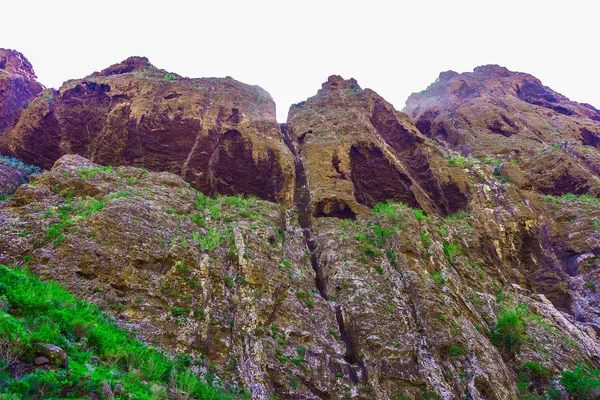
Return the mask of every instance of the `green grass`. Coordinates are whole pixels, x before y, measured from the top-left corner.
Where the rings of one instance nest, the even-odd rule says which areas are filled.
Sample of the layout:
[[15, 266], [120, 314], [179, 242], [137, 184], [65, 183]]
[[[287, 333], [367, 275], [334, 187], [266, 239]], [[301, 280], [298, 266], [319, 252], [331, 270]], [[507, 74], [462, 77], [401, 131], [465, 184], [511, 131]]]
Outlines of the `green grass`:
[[461, 254], [460, 244], [456, 243], [443, 242], [443, 250], [444, 254], [448, 260], [452, 260], [453, 257]]
[[568, 393], [576, 399], [596, 399], [600, 398], [600, 370], [589, 367], [588, 366], [578, 365], [573, 370], [567, 371], [563, 371], [560, 383], [564, 386]]
[[596, 206], [600, 206], [600, 198], [596, 198], [589, 194], [576, 195], [576, 194], [567, 193], [561, 196], [548, 195], [544, 196], [544, 200], [551, 202], [557, 202], [561, 203], [570, 202], [582, 202], [591, 204]]
[[[68, 396], [72, 398], [89, 398], [92, 393], [98, 398], [105, 398], [102, 391], [103, 385], [113, 389], [119, 383], [133, 399], [147, 399], [156, 398], [157, 393], [178, 392], [186, 398], [201, 399], [229, 399], [245, 397], [240, 389], [231, 389], [238, 394], [225, 394], [223, 390], [203, 383], [202, 378], [194, 373], [190, 367], [197, 362], [182, 354], [172, 357], [133, 338], [94, 305], [76, 299], [55, 282], [43, 282], [25, 270], [0, 266], [0, 326], [0, 379], [8, 382], [0, 390], [5, 396], [13, 395], [17, 398], [59, 398]], [[34, 355], [31, 344], [35, 341], [54, 344], [66, 351], [69, 356], [69, 368], [44, 370], [29, 373], [19, 380], [11, 379], [8, 369], [17, 360], [31, 362]], [[101, 362], [96, 366], [91, 357], [98, 357]]]
[[91, 168], [87, 167], [82, 167], [78, 169], [76, 171], [80, 178], [84, 181], [88, 179], [93, 178], [97, 175], [101, 173], [114, 173], [115, 171], [113, 167], [108, 166], [106, 167], [95, 167]]

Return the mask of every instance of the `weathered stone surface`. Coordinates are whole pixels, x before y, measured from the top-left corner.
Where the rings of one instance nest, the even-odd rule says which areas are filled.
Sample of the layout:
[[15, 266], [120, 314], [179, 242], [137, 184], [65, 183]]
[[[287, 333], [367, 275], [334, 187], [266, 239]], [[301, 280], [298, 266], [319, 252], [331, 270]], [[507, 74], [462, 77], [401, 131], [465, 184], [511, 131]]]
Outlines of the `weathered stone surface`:
[[[506, 159], [509, 154], [513, 154], [513, 162], [519, 164], [519, 171], [515, 171], [515, 180], [526, 189], [533, 189], [547, 194], [584, 193], [600, 194], [598, 175], [600, 163], [596, 154], [600, 144], [600, 111], [589, 105], [576, 103], [545, 86], [536, 78], [528, 74], [513, 72], [496, 65], [478, 66], [472, 73], [443, 72], [425, 91], [412, 94], [407, 101], [406, 108], [408, 115], [423, 134], [459, 151], [463, 154], [481, 158], [489, 157]], [[560, 152], [551, 151], [555, 146]]]
[[442, 152], [416, 129], [404, 114], [398, 112], [382, 98], [370, 89], [362, 90], [355, 80], [345, 80], [338, 76], [331, 76], [322, 86], [317, 95], [291, 107], [286, 130], [289, 142], [303, 162], [311, 195], [311, 209], [314, 217], [337, 216], [351, 218], [358, 214], [365, 215], [374, 204], [388, 200], [399, 201], [410, 206], [445, 215], [463, 209], [469, 201], [470, 196], [468, 178], [460, 170], [448, 168]]
[[37, 361], [43, 362], [42, 358], [49, 361], [50, 365], [57, 367], [68, 368], [68, 356], [66, 352], [58, 346], [52, 344], [36, 343], [34, 345], [36, 354], [37, 356], [36, 361], [36, 365], [42, 365], [37, 363]]
[[20, 185], [28, 180], [28, 175], [26, 171], [22, 169], [8, 164], [4, 162], [0, 158], [0, 195], [2, 200], [7, 196], [13, 193], [16, 188]]
[[[544, 398], [544, 389], [558, 386], [561, 372], [582, 363], [600, 368], [600, 290], [600, 194], [597, 109], [572, 102], [542, 85], [536, 78], [494, 66], [479, 67], [471, 74], [441, 73], [439, 82], [408, 100], [407, 117], [371, 90], [362, 90], [355, 81], [332, 75], [315, 96], [291, 107], [288, 122], [280, 127], [274, 122], [274, 105], [265, 92], [229, 79], [187, 79], [153, 68], [144, 57], [131, 57], [120, 64], [37, 97], [0, 141], [11, 152], [52, 170], [33, 177], [0, 206], [0, 264], [15, 265], [27, 260], [31, 272], [56, 281], [115, 316], [118, 323], [130, 328], [139, 338], [171, 352], [184, 352], [194, 359], [200, 373], [211, 371], [228, 386], [245, 386], [254, 399], [493, 399]], [[496, 328], [508, 309], [522, 325], [519, 344], [508, 344]], [[526, 387], [519, 380], [526, 362], [546, 367], [549, 376]], [[191, 186], [213, 195], [224, 192], [235, 197], [206, 197]], [[278, 203], [240, 196], [253, 194]]]
[[37, 78], [31, 65], [27, 59], [19, 52], [12, 50], [0, 48], [0, 137], [7, 128], [17, 120], [23, 108], [37, 95], [43, 90], [43, 86], [37, 82]]
[[[555, 374], [584, 360], [598, 365], [597, 294], [586, 284], [600, 279], [597, 268], [600, 244], [597, 226], [588, 222], [600, 220], [600, 207], [595, 203], [544, 197], [532, 191], [520, 191], [511, 183], [500, 184], [493, 175], [494, 167], [480, 162], [460, 171], [475, 179], [469, 211], [443, 218], [435, 216], [424, 218], [407, 206], [395, 205], [354, 220], [313, 216], [310, 227], [315, 258], [311, 259], [305, 236], [293, 212], [273, 203], [237, 197], [211, 200], [196, 192], [175, 174], [150, 172], [130, 167], [116, 168], [102, 167], [74, 154], [60, 158], [52, 169], [17, 190], [14, 200], [0, 212], [0, 263], [9, 264], [31, 253], [30, 270], [58, 281], [117, 316], [121, 323], [134, 329], [140, 338], [172, 351], [183, 351], [219, 374], [226, 383], [245, 386], [257, 400], [276, 394], [283, 398], [354, 398], [358, 399], [423, 398], [428, 393], [436, 393], [442, 398], [515, 399], [519, 396], [515, 379], [519, 366], [528, 361], [539, 363]], [[496, 322], [499, 308], [526, 304], [528, 337], [518, 351], [508, 354], [494, 346], [488, 332]], [[64, 230], [49, 229], [63, 223]], [[47, 194], [41, 197], [31, 186]]]
[[293, 158], [283, 141], [275, 116], [275, 105], [267, 92], [257, 86], [246, 85], [231, 78], [188, 79], [156, 68], [144, 57], [133, 57], [82, 79], [65, 82], [59, 90], [47, 90], [33, 100], [15, 125], [0, 139], [0, 151], [48, 169], [61, 155], [75, 153], [105, 165], [128, 165], [156, 171], [169, 171], [182, 176], [195, 187], [207, 193], [252, 194], [287, 205], [291, 204], [294, 181]]

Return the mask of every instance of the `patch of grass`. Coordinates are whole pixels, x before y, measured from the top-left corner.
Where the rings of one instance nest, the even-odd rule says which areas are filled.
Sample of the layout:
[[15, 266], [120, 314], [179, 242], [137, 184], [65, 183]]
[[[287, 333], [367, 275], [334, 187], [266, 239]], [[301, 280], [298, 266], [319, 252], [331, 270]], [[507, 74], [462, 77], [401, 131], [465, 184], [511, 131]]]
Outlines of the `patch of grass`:
[[[43, 282], [25, 270], [0, 266], [0, 294], [10, 306], [11, 314], [0, 310], [0, 344], [5, 344], [9, 338], [12, 353], [0, 352], [0, 378], [7, 382], [2, 389], [3, 395], [18, 398], [57, 398], [67, 391], [72, 398], [104, 398], [103, 387], [114, 387], [119, 383], [132, 398], [151, 398], [156, 391], [178, 393], [187, 392], [187, 398], [204, 399], [218, 399], [249, 398], [245, 395], [229, 395], [204, 383], [203, 378], [190, 368], [192, 361], [183, 363], [179, 361], [181, 357], [173, 359], [166, 354], [133, 338], [94, 305], [78, 300], [55, 282]], [[69, 369], [38, 370], [27, 374], [19, 380], [12, 379], [6, 371], [17, 359], [30, 362], [35, 354], [31, 349], [33, 340], [59, 345], [69, 356]], [[97, 357], [102, 361], [93, 367], [92, 357]]]
[[586, 289], [593, 293], [596, 293], [597, 289], [596, 284], [594, 282], [590, 282], [585, 284]]
[[467, 168], [471, 167], [474, 162], [479, 160], [471, 159], [470, 159], [461, 155], [457, 156], [459, 157], [453, 157], [448, 159], [448, 166], [455, 167], [463, 168]]
[[163, 77], [163, 81], [167, 82], [171, 82], [175, 80], [176, 79], [174, 75], [172, 74], [168, 74]]
[[459, 357], [465, 355], [469, 353], [469, 349], [467, 347], [463, 346], [451, 346], [449, 350], [449, 355], [452, 357]]
[[432, 274], [432, 278], [437, 284], [441, 285], [445, 284], [446, 280], [446, 278], [438, 271], [434, 271]]
[[426, 232], [421, 232], [420, 235], [421, 240], [424, 248], [427, 249], [431, 246], [431, 240], [430, 236], [425, 233]]
[[232, 239], [231, 232], [228, 230], [225, 231], [216, 229], [215, 227], [210, 227], [203, 236], [200, 232], [196, 232], [192, 233], [192, 238], [197, 241], [201, 249], [205, 251], [212, 252], [217, 248], [225, 245], [230, 243]]
[[562, 372], [560, 382], [565, 388], [570, 395], [577, 399], [596, 399], [600, 398], [600, 370], [589, 367], [588, 366], [578, 365], [572, 370]]
[[600, 198], [593, 197], [593, 196], [587, 193], [585, 194], [579, 195], [568, 193], [561, 196], [547, 195], [544, 196], [544, 200], [551, 202], [557, 202], [561, 203], [568, 202], [582, 202], [591, 204], [596, 206], [600, 206]]
[[82, 167], [76, 170], [77, 173], [83, 181], [88, 180], [86, 179], [94, 178], [97, 174], [102, 173], [114, 173], [115, 171], [113, 167], [107, 166], [105, 167], [95, 167], [91, 168], [87, 167]]
[[460, 245], [461, 244], [455, 243], [444, 242], [443, 245], [443, 250], [444, 254], [448, 260], [452, 260], [453, 257], [461, 254]]
[[416, 219], [420, 221], [426, 219], [426, 217], [424, 213], [423, 214], [423, 210], [419, 209], [414, 209], [413, 212]]

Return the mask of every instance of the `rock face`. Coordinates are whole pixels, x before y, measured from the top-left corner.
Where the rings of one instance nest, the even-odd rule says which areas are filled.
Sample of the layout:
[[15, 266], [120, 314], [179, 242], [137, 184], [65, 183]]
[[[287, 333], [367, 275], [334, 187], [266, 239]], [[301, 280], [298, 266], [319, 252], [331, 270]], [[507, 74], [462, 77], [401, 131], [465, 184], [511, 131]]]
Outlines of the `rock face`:
[[291, 107], [287, 123], [279, 127], [274, 120], [274, 105], [265, 92], [229, 79], [187, 79], [155, 69], [144, 58], [134, 57], [87, 78], [65, 83], [61, 90], [37, 97], [1, 139], [5, 150], [50, 169], [18, 187], [12, 198], [0, 203], [0, 264], [17, 265], [26, 261], [31, 271], [58, 282], [110, 313], [142, 339], [172, 353], [182, 352], [193, 358], [200, 373], [210, 372], [228, 387], [245, 387], [253, 399], [484, 399], [569, 398], [568, 387], [560, 383], [561, 373], [582, 364], [600, 368], [600, 290], [600, 223], [598, 129], [597, 110], [572, 102], [543, 86], [535, 78], [494, 66], [479, 67], [471, 74], [442, 73], [439, 82], [408, 100], [408, 115], [397, 111], [374, 91], [361, 89], [357, 82], [332, 75], [314, 97]]
[[[377, 206], [370, 216], [353, 220], [315, 216], [310, 227], [315, 245], [312, 260], [295, 212], [272, 203], [239, 197], [206, 198], [173, 174], [149, 172], [131, 167], [103, 167], [76, 155], [62, 157], [49, 172], [32, 178], [32, 183], [20, 186], [10, 204], [0, 210], [0, 264], [11, 264], [30, 254], [29, 267], [41, 276], [62, 282], [81, 296], [100, 305], [138, 332], [139, 337], [169, 350], [187, 353], [230, 385], [243, 385], [259, 400], [276, 394], [283, 398], [355, 398], [359, 399], [426, 398], [434, 393], [447, 400], [467, 395], [477, 399], [517, 399], [516, 373], [523, 362], [537, 362], [555, 374], [584, 360], [597, 365], [600, 346], [596, 338], [598, 294], [585, 283], [598, 281], [598, 226], [600, 205], [576, 200], [546, 199], [537, 193], [516, 191], [513, 185], [497, 183], [491, 167], [484, 164], [468, 168], [466, 174], [477, 177], [470, 213], [462, 212], [447, 218], [425, 216], [404, 205]], [[526, 309], [520, 317], [526, 325], [522, 345], [510, 351], [494, 345], [492, 331], [503, 309], [514, 310], [519, 304]]]
[[489, 65], [476, 68], [473, 72], [460, 74], [450, 71], [441, 73], [438, 79], [422, 92], [412, 94], [407, 101], [406, 110], [418, 129], [424, 134], [458, 150], [463, 154], [478, 157], [509, 157], [519, 168], [507, 167], [502, 176], [509, 176], [522, 188], [536, 190], [546, 194], [591, 193], [595, 196], [600, 196], [600, 188], [597, 176], [600, 171], [600, 161], [597, 155], [600, 144], [600, 111], [590, 105], [576, 103], [546, 87], [536, 78], [528, 74], [512, 72], [500, 66]]
[[355, 80], [345, 80], [338, 76], [331, 76], [316, 96], [291, 107], [286, 128], [288, 142], [302, 162], [311, 196], [310, 212], [316, 217], [328, 216], [354, 218], [357, 214], [365, 216], [374, 204], [388, 200], [399, 201], [411, 206], [444, 215], [463, 209], [469, 201], [470, 194], [467, 176], [460, 171], [449, 168], [443, 159], [444, 154], [437, 149], [432, 141], [420, 134], [404, 114], [398, 112], [382, 98], [370, 89], [362, 90]]
[[267, 92], [258, 87], [243, 84], [230, 78], [187, 79], [155, 68], [144, 57], [133, 57], [82, 79], [65, 82], [59, 90], [46, 90], [31, 102], [18, 121], [0, 140], [0, 151], [48, 169], [63, 154], [78, 154], [100, 163], [111, 165], [128, 165], [156, 171], [169, 171], [182, 176], [196, 188], [210, 194], [252, 194], [284, 204], [291, 204], [294, 181], [293, 157], [283, 143], [279, 127], [275, 119], [275, 105]]
[[0, 137], [6, 129], [17, 120], [23, 108], [37, 95], [43, 90], [43, 86], [37, 82], [33, 68], [27, 59], [20, 52], [0, 48]]

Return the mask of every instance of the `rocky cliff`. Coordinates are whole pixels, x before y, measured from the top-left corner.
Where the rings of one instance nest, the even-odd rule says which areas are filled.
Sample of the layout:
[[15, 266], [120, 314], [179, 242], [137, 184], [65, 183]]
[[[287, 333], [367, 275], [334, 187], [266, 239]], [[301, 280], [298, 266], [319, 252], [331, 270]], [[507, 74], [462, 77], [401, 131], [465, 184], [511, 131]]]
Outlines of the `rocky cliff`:
[[101, 305], [138, 337], [172, 353], [184, 352], [199, 364], [198, 373], [213, 373], [227, 385], [244, 387], [254, 399], [441, 399], [596, 398], [598, 394], [599, 338], [600, 201], [598, 197], [598, 112], [593, 107], [570, 102], [532, 77], [494, 66], [479, 67], [471, 74], [444, 73], [430, 88], [409, 98], [405, 115], [373, 91], [333, 75], [314, 96], [291, 107], [286, 125], [275, 124], [273, 102], [264, 90], [227, 79], [188, 79], [156, 69], [144, 58], [132, 58], [87, 78], [65, 83], [60, 90], [36, 97], [0, 139], [5, 152], [50, 169], [22, 185], [0, 207], [0, 265], [26, 265], [39, 276], [61, 282], [80, 298]]
[[275, 106], [269, 94], [257, 86], [246, 85], [231, 78], [189, 79], [155, 68], [144, 57], [132, 57], [120, 63], [82, 79], [65, 82], [59, 90], [47, 89], [29, 103], [28, 107], [21, 112], [18, 122], [0, 138], [0, 148], [6, 153], [43, 168], [50, 168], [61, 155], [75, 153], [104, 164], [136, 166], [156, 171], [168, 171], [182, 176], [196, 188], [208, 194], [253, 194], [265, 199], [290, 205], [294, 183], [293, 157], [282, 141], [279, 127], [275, 119]]

